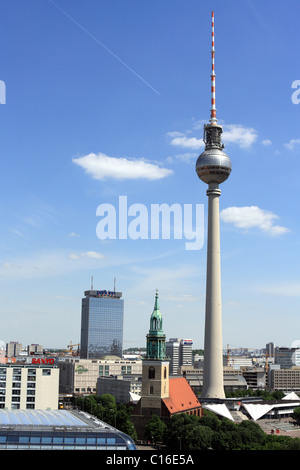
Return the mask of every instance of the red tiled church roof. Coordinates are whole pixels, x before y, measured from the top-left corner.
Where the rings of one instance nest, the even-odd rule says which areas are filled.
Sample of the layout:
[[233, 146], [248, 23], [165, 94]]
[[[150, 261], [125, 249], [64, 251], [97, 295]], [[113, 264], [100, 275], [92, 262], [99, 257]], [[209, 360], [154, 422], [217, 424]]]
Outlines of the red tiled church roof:
[[202, 407], [192, 389], [184, 377], [178, 378], [169, 378], [169, 397], [162, 399], [170, 414], [181, 412], [192, 409], [198, 408]]

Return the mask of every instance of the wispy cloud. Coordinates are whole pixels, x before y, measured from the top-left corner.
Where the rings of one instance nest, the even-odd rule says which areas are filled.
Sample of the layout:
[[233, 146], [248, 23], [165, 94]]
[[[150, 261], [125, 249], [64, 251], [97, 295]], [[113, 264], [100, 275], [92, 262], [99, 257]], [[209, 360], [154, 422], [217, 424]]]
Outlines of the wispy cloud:
[[255, 142], [257, 138], [257, 131], [253, 128], [248, 128], [238, 124], [233, 124], [229, 125], [223, 125], [223, 141], [226, 143], [233, 143], [237, 145], [242, 148], [247, 148], [251, 146]]
[[101, 153], [97, 154], [91, 153], [85, 156], [73, 159], [73, 163], [83, 168], [85, 172], [97, 180], [113, 179], [116, 180], [132, 180], [139, 179], [156, 180], [164, 178], [172, 174], [174, 172], [169, 169], [160, 167], [159, 165], [147, 162], [141, 159], [139, 160], [130, 160], [126, 158], [121, 158], [111, 157]]
[[94, 251], [87, 251], [89, 252], [84, 252], [79, 254], [75, 253], [71, 253], [69, 256], [70, 259], [79, 259], [83, 257], [86, 257], [96, 259], [103, 259], [104, 257], [105, 256], [101, 254]]
[[293, 150], [295, 147], [296, 146], [300, 144], [300, 139], [291, 139], [289, 142], [284, 144], [285, 147], [290, 150]]
[[183, 134], [171, 132], [166, 135], [171, 138], [170, 142], [171, 146], [180, 147], [185, 149], [198, 150], [205, 146], [204, 145], [203, 139], [199, 139], [195, 137], [189, 137]]
[[[249, 148], [256, 141], [258, 136], [257, 131], [253, 128], [248, 128], [239, 124], [222, 124], [223, 130], [222, 139], [225, 144], [235, 144], [242, 148]], [[182, 149], [198, 150], [198, 151], [204, 147], [203, 137], [199, 138], [191, 135], [192, 130], [189, 130], [185, 132], [172, 131], [167, 133], [167, 137], [171, 146], [177, 147], [184, 148]], [[197, 121], [193, 127], [194, 130], [199, 130], [203, 125], [203, 121]]]
[[277, 220], [279, 217], [275, 214], [269, 211], [261, 209], [256, 206], [249, 206], [247, 207], [230, 207], [222, 210], [220, 214], [220, 218], [226, 223], [232, 223], [235, 227], [243, 229], [257, 228], [268, 234], [273, 235], [280, 235], [289, 231], [285, 226], [274, 225], [274, 220]]
[[261, 284], [258, 288], [258, 289], [261, 293], [274, 296], [289, 297], [300, 297], [300, 283], [299, 281], [293, 282], [294, 281], [287, 283], [278, 283], [270, 285], [261, 286]]
[[[9, 259], [0, 264], [0, 278], [4, 280], [17, 279], [50, 278], [50, 277], [63, 275], [78, 270], [84, 270], [89, 269], [94, 266], [99, 267], [99, 260], [103, 260], [108, 264], [108, 260], [100, 253], [92, 251], [83, 252], [78, 254], [74, 253], [70, 254], [62, 250], [54, 250], [54, 251], [34, 253], [26, 255], [21, 257]], [[75, 264], [74, 260], [79, 260]], [[109, 263], [113, 263], [111, 259]]]

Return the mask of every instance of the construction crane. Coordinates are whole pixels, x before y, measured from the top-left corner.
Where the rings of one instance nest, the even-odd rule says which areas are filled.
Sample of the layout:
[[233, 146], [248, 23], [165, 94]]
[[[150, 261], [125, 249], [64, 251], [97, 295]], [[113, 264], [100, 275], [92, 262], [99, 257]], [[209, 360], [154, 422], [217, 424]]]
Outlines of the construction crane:
[[69, 353], [70, 351], [71, 355], [75, 355], [77, 354], [73, 352], [73, 348], [77, 346], [78, 347], [77, 350], [78, 352], [80, 344], [79, 343], [77, 344], [73, 344], [71, 340], [69, 345], [66, 346], [69, 348], [68, 351]]

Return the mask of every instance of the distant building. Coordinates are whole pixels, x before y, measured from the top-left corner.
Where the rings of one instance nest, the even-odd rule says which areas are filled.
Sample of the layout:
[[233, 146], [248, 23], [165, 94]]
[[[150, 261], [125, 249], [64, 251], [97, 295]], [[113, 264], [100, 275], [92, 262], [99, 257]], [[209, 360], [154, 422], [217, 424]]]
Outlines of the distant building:
[[28, 355], [34, 355], [43, 354], [43, 346], [38, 344], [32, 344], [27, 347], [27, 351]]
[[275, 353], [275, 345], [272, 341], [271, 343], [266, 344], [266, 353], [268, 357], [273, 357]]
[[21, 344], [18, 342], [11, 342], [6, 344], [6, 356], [9, 357], [15, 357], [19, 356], [19, 355], [22, 350], [22, 344]]
[[80, 352], [81, 359], [99, 359], [106, 355], [114, 355], [121, 358], [123, 349], [123, 329], [124, 301], [121, 297], [123, 293], [112, 291], [105, 291], [89, 290], [84, 292], [85, 296], [82, 300], [81, 333]]
[[297, 348], [276, 347], [275, 350], [275, 364], [279, 364], [281, 368], [286, 369], [292, 368], [292, 367], [296, 366], [300, 366], [300, 349], [298, 348]]
[[108, 393], [115, 397], [116, 403], [122, 403], [126, 404], [131, 402], [135, 402], [141, 394], [142, 382], [142, 376], [129, 376], [117, 375], [108, 377], [102, 376], [97, 379], [97, 396]]
[[170, 375], [177, 375], [180, 371], [181, 366], [192, 366], [192, 349], [193, 341], [190, 339], [170, 338], [168, 342], [166, 342], [166, 353], [170, 361]]
[[269, 390], [276, 390], [300, 392], [300, 367], [286, 368], [282, 369], [271, 367], [269, 371]]

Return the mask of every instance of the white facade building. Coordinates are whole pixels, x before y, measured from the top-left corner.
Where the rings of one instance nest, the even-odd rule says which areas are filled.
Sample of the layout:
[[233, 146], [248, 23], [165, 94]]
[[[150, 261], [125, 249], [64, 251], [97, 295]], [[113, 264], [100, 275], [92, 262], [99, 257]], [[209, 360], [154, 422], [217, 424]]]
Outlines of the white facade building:
[[59, 370], [54, 364], [5, 363], [7, 364], [0, 364], [0, 408], [25, 410], [28, 409], [53, 410], [58, 409]]

